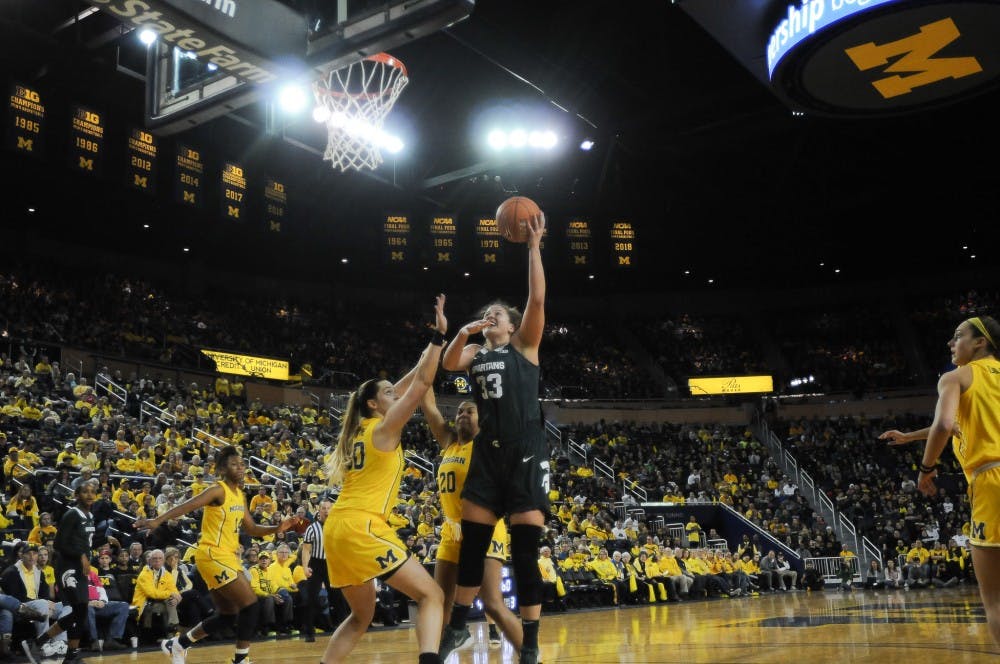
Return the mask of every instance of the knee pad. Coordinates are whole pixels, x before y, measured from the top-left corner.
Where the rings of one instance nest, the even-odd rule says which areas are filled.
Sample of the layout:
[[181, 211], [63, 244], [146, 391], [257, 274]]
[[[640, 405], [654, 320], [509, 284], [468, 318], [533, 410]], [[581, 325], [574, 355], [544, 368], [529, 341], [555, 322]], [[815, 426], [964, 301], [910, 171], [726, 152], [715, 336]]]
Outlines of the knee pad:
[[251, 641], [258, 622], [258, 616], [259, 608], [256, 601], [240, 610], [238, 615], [237, 638], [238, 641]]
[[541, 574], [538, 564], [538, 545], [542, 532], [542, 527], [523, 524], [518, 524], [510, 526], [511, 544], [511, 560], [517, 586], [518, 601], [521, 606], [534, 606], [542, 603], [542, 581]]
[[83, 636], [84, 630], [88, 620], [88, 603], [72, 604], [72, 611], [61, 617], [57, 622], [62, 630], [66, 632], [69, 639], [74, 640], [78, 640]]
[[201, 625], [203, 630], [209, 634], [216, 634], [228, 628], [233, 629], [236, 622], [236, 614], [224, 614], [216, 613], [203, 621]]
[[479, 587], [482, 583], [486, 555], [495, 526], [463, 520], [461, 525], [462, 533], [458, 571], [457, 585], [467, 587]]

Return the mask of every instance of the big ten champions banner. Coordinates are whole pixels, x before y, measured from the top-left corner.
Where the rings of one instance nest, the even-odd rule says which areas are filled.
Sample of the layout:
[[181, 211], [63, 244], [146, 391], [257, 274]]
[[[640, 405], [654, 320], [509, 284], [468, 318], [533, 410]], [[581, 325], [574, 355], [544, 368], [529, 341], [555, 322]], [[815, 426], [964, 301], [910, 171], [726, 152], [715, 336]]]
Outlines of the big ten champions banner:
[[220, 212], [224, 218], [235, 221], [242, 221], [246, 208], [247, 182], [243, 165], [226, 161], [223, 166], [221, 181], [222, 193], [220, 200]]
[[175, 200], [179, 203], [196, 207], [202, 207], [204, 171], [204, 165], [200, 152], [184, 145], [178, 144], [176, 162]]
[[99, 112], [79, 105], [74, 105], [72, 109], [68, 158], [70, 168], [89, 174], [98, 175], [102, 172], [103, 155], [105, 150], [104, 141], [105, 129], [102, 116]]
[[431, 240], [431, 262], [440, 265], [454, 265], [457, 261], [457, 228], [455, 214], [443, 214], [432, 217], [429, 229]]
[[592, 228], [589, 220], [580, 218], [571, 218], [567, 223], [566, 233], [569, 261], [571, 265], [579, 267], [588, 267], [592, 265], [593, 259], [592, 255], [593, 247]]
[[155, 194], [156, 188], [155, 170], [158, 154], [158, 139], [152, 133], [140, 128], [132, 128], [129, 133], [127, 145], [128, 163], [126, 171], [126, 181], [129, 186], [149, 194]]
[[34, 89], [15, 83], [11, 87], [9, 98], [6, 144], [8, 148], [31, 156], [42, 157], [44, 143], [44, 131], [45, 109], [38, 91]]
[[265, 203], [265, 227], [268, 232], [281, 233], [287, 216], [287, 195], [285, 183], [267, 176], [264, 189]]
[[388, 264], [402, 265], [409, 262], [411, 250], [411, 227], [408, 215], [395, 213], [386, 215], [383, 225], [383, 235], [384, 261]]
[[610, 235], [612, 254], [612, 262], [615, 267], [628, 268], [635, 264], [636, 233], [632, 222], [618, 220], [611, 223]]
[[476, 226], [477, 264], [487, 266], [498, 266], [502, 261], [501, 238], [495, 216], [478, 216]]

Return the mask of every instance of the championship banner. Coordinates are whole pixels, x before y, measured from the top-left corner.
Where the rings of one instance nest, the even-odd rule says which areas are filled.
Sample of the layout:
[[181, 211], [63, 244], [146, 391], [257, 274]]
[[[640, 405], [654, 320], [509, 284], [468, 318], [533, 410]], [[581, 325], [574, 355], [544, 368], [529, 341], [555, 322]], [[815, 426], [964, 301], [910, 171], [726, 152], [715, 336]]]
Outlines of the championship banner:
[[197, 207], [202, 207], [204, 166], [199, 152], [178, 143], [176, 163], [175, 199], [179, 203]]
[[282, 232], [287, 213], [287, 194], [285, 184], [268, 177], [266, 180], [264, 193], [265, 199], [265, 226], [267, 231], [277, 233]]
[[501, 264], [502, 259], [501, 237], [495, 217], [478, 217], [476, 227], [477, 249], [477, 265], [494, 266]]
[[151, 133], [139, 128], [131, 128], [127, 142], [128, 164], [126, 171], [127, 185], [149, 194], [155, 194], [156, 188], [155, 170], [158, 153], [158, 142], [156, 137]]
[[103, 161], [105, 129], [102, 116], [97, 112], [79, 105], [74, 105], [71, 120], [70, 140], [68, 158], [70, 168], [94, 175], [98, 175], [102, 172]]
[[44, 131], [45, 108], [41, 101], [39, 91], [17, 84], [12, 84], [9, 99], [8, 128], [6, 142], [8, 148], [31, 156], [42, 157], [44, 142]]
[[717, 377], [709, 378], [688, 378], [689, 391], [692, 396], [707, 395], [719, 395], [757, 393], [769, 393], [773, 391], [773, 378], [769, 375], [758, 375], [754, 376]]
[[457, 263], [457, 228], [455, 215], [438, 215], [431, 219], [429, 230], [431, 238], [432, 262], [439, 265], [449, 265]]
[[584, 268], [592, 266], [593, 261], [592, 253], [593, 249], [591, 224], [587, 219], [571, 218], [567, 226], [566, 233], [569, 259], [570, 265]]
[[386, 216], [383, 226], [384, 245], [384, 262], [388, 264], [404, 264], [409, 261], [410, 251], [410, 238], [411, 228], [408, 216], [399, 214], [391, 214]]
[[636, 235], [635, 230], [632, 223], [627, 221], [614, 221], [612, 224], [610, 234], [612, 253], [612, 262], [615, 267], [629, 268], [635, 265], [635, 254], [634, 254]]
[[245, 176], [244, 169], [241, 165], [227, 161], [223, 166], [221, 179], [222, 189], [222, 195], [220, 199], [220, 211], [223, 217], [230, 220], [239, 221], [243, 220], [246, 207], [247, 181]]
[[202, 353], [212, 359], [216, 365], [216, 372], [241, 375], [274, 380], [287, 381], [289, 377], [289, 362], [287, 361], [270, 358], [235, 354], [212, 350], [202, 349]]

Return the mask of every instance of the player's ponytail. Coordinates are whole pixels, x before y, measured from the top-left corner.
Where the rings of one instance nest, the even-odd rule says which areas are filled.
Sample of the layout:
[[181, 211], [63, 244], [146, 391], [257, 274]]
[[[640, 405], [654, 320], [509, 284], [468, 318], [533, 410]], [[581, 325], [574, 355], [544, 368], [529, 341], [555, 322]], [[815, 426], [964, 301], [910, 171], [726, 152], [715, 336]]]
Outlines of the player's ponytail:
[[330, 487], [340, 485], [351, 461], [354, 440], [359, 432], [362, 418], [370, 416], [369, 408], [367, 404], [368, 400], [374, 398], [378, 390], [379, 380], [371, 379], [362, 384], [350, 397], [342, 418], [337, 445], [330, 460], [326, 465], [325, 469]]

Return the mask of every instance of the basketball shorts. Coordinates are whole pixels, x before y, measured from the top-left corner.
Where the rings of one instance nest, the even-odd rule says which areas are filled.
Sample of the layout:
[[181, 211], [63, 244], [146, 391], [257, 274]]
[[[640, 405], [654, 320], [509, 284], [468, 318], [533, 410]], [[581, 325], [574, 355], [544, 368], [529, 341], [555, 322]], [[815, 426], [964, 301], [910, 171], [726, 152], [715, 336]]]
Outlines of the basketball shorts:
[[243, 573], [243, 567], [235, 553], [214, 547], [198, 546], [195, 551], [193, 558], [197, 570], [210, 591], [218, 589], [230, 583]]
[[[455, 539], [451, 524], [446, 520], [441, 529], [441, 541], [437, 550], [436, 561], [449, 562], [455, 564], [459, 563], [461, 541]], [[504, 519], [499, 519], [495, 527], [491, 542], [487, 551], [486, 557], [496, 559], [502, 562], [506, 561], [508, 557], [507, 543], [508, 539], [507, 530]]]
[[410, 555], [392, 527], [381, 518], [370, 513], [352, 510], [345, 510], [331, 513], [324, 529], [324, 542], [330, 585], [335, 588], [361, 585], [375, 578], [388, 576], [406, 562]]
[[971, 518], [970, 543], [976, 546], [987, 547], [1000, 547], [1000, 465], [986, 470], [974, 476], [968, 491], [971, 507]]
[[58, 589], [58, 599], [65, 606], [72, 606], [76, 604], [87, 604], [89, 600], [88, 579], [81, 566], [72, 566], [64, 568], [56, 568], [56, 582]]
[[507, 442], [477, 438], [473, 449], [469, 468], [462, 494], [463, 499], [491, 510], [499, 517], [538, 509], [547, 515], [549, 511], [548, 497], [550, 477], [548, 450], [544, 432], [540, 425], [530, 425], [523, 438]]

